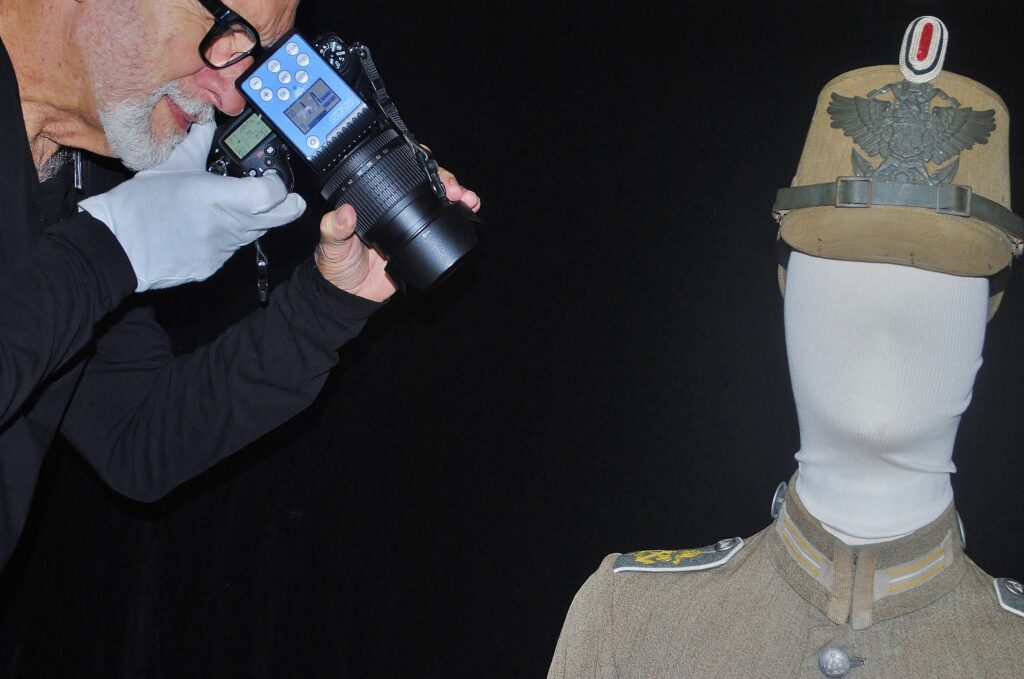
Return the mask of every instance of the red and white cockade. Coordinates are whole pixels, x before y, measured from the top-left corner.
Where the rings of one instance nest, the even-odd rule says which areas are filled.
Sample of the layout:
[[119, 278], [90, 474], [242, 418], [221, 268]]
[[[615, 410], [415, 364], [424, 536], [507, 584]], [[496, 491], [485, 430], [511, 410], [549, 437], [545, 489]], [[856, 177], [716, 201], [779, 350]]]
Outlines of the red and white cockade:
[[908, 27], [901, 47], [900, 60], [900, 70], [906, 80], [915, 83], [924, 83], [934, 80], [941, 73], [948, 44], [948, 32], [943, 22], [936, 17], [925, 16], [915, 19]]

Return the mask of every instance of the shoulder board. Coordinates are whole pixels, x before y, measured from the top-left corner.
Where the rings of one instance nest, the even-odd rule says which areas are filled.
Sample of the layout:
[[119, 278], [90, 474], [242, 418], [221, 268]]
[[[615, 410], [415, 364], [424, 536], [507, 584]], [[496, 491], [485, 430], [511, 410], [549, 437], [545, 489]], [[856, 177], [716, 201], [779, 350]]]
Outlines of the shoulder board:
[[1019, 616], [1024, 617], [1024, 586], [1018, 581], [1006, 578], [998, 578], [993, 581], [999, 603], [1004, 610]]
[[646, 550], [619, 555], [612, 570], [616, 573], [627, 571], [656, 572], [671, 572], [707, 570], [726, 564], [745, 544], [740, 537], [721, 540], [712, 545], [695, 549], [669, 550]]

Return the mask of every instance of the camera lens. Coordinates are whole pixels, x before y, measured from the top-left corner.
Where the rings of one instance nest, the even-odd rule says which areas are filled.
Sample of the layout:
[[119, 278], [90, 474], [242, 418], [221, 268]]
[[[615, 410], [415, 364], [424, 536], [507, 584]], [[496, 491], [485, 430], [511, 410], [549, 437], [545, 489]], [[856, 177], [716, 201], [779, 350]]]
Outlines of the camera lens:
[[332, 171], [322, 186], [321, 195], [336, 207], [347, 202], [353, 206], [357, 215], [356, 233], [363, 241], [377, 248], [388, 260], [386, 271], [392, 276], [420, 289], [425, 289], [437, 282], [459, 262], [478, 242], [472, 224], [481, 221], [461, 203], [453, 203], [437, 197], [407, 142], [394, 129], [387, 129], [366, 140]]

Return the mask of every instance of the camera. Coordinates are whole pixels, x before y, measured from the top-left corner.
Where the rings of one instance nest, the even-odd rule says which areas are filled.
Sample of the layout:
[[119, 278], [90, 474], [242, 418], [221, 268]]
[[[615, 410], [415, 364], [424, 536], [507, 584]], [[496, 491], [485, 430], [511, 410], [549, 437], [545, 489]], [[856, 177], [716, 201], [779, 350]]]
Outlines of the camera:
[[[349, 202], [357, 213], [356, 235], [388, 260], [385, 270], [396, 281], [422, 290], [431, 287], [455, 267], [478, 243], [474, 225], [481, 220], [462, 204], [448, 201], [431, 152], [417, 143], [388, 95], [368, 48], [358, 43], [346, 44], [334, 34], [324, 35], [310, 43], [294, 29], [261, 55], [235, 82], [249, 104], [241, 115], [218, 128], [208, 162], [209, 171], [236, 177], [278, 174], [291, 190], [295, 179], [289, 161], [300, 157], [312, 172], [321, 195], [333, 207]], [[261, 296], [266, 295], [265, 260], [257, 242]]]

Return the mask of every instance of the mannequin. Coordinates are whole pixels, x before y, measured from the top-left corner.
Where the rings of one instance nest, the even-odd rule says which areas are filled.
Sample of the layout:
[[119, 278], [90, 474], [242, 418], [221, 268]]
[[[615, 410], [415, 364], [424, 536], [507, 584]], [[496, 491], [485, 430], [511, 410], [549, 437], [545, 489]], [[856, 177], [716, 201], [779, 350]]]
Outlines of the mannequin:
[[898, 265], [830, 260], [793, 252], [786, 271], [785, 322], [789, 364], [801, 435], [797, 489], [809, 513], [823, 523], [824, 528], [850, 545], [898, 539], [938, 518], [952, 500], [953, 446], [961, 415], [970, 403], [973, 382], [980, 366], [987, 318], [988, 281], [984, 278], [956, 276]]

